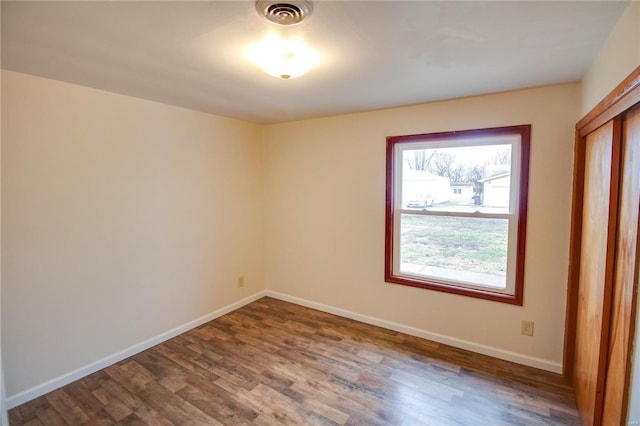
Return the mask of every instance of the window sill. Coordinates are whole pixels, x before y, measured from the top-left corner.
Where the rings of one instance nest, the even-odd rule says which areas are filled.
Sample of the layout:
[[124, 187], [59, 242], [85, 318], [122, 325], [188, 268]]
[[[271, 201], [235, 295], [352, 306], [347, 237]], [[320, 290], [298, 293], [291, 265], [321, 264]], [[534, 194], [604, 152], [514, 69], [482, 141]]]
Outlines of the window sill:
[[409, 286], [443, 292], [453, 294], [460, 295], [498, 302], [521, 306], [523, 305], [522, 294], [518, 293], [514, 295], [499, 293], [488, 290], [484, 290], [471, 288], [464, 288], [459, 286], [451, 285], [422, 279], [394, 276], [396, 275], [387, 275], [384, 280], [389, 283]]

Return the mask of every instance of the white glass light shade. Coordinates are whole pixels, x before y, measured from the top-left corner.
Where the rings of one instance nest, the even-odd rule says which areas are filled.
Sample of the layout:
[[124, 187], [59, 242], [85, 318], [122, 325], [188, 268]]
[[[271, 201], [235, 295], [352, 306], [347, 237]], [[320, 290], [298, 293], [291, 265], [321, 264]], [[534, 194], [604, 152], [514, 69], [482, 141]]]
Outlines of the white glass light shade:
[[247, 52], [247, 56], [267, 73], [273, 76], [284, 79], [289, 79], [298, 77], [308, 72], [313, 65], [317, 63], [318, 59], [316, 54], [301, 41], [296, 39], [288, 41], [281, 40], [278, 36], [272, 34], [249, 48]]

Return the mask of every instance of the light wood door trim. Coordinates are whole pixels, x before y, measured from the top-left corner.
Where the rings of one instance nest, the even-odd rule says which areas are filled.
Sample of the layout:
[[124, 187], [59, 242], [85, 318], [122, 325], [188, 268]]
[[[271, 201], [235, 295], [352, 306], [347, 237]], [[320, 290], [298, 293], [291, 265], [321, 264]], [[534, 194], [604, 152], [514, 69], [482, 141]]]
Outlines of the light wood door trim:
[[[580, 269], [580, 255], [582, 235], [582, 221], [584, 193], [584, 179], [586, 138], [580, 136], [577, 130], [575, 134], [574, 155], [573, 188], [572, 195], [572, 215], [570, 245], [569, 272], [567, 291], [567, 306], [565, 314], [565, 327], [563, 355], [563, 377], [572, 379], [574, 367], [577, 306]], [[575, 301], [573, 304], [568, 301]]]
[[577, 403], [583, 425], [597, 425], [601, 423], [605, 381], [613, 276], [618, 198], [621, 120], [616, 118], [585, 137], [585, 171], [582, 228], [582, 249], [580, 255], [580, 268], [577, 309], [575, 362], [573, 380]]
[[603, 417], [605, 424], [620, 425], [626, 421], [629, 382], [631, 367], [631, 346], [634, 337], [638, 270], [639, 261], [637, 256], [638, 226], [640, 202], [640, 105], [624, 115], [622, 131], [622, 168], [620, 183], [615, 269], [607, 367]]
[[640, 102], [640, 65], [611, 92], [577, 123], [576, 128], [581, 136], [585, 136], [612, 119], [620, 115]]

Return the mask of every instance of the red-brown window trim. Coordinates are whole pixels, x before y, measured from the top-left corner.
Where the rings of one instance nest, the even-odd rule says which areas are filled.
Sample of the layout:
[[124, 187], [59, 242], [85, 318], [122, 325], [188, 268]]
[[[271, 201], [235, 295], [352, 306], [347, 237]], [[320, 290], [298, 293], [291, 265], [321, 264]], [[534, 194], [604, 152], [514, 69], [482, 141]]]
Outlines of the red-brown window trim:
[[[390, 283], [399, 284], [500, 302], [523, 306], [525, 254], [528, 193], [530, 142], [531, 125], [512, 126], [421, 134], [394, 136], [387, 137], [386, 166], [386, 206], [385, 229], [385, 281]], [[520, 181], [518, 207], [518, 229], [516, 255], [515, 287], [513, 295], [493, 292], [487, 290], [473, 289], [433, 282], [426, 279], [415, 279], [393, 275], [394, 216], [394, 152], [395, 145], [401, 143], [425, 141], [450, 137], [475, 137], [500, 136], [503, 135], [520, 135]]]

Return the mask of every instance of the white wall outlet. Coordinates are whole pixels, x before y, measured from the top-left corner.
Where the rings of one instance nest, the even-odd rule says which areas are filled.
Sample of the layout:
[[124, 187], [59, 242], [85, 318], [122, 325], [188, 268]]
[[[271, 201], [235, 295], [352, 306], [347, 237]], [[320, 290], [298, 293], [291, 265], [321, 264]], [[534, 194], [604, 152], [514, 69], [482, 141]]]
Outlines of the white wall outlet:
[[245, 282], [244, 280], [244, 276], [239, 276], [237, 281], [237, 285], [239, 289], [240, 288], [244, 287]]

